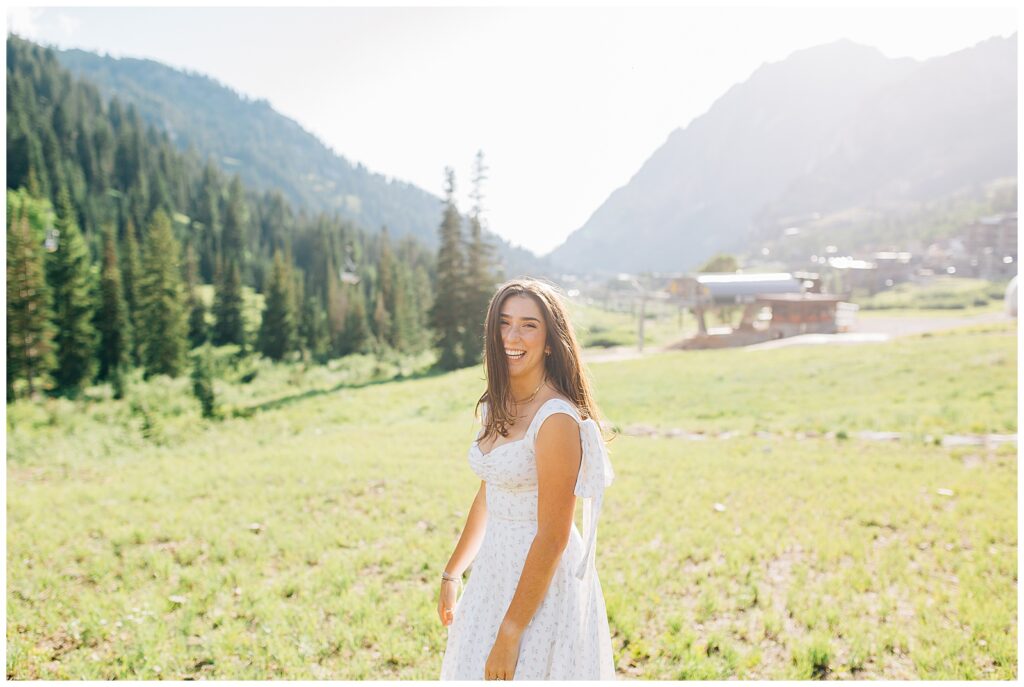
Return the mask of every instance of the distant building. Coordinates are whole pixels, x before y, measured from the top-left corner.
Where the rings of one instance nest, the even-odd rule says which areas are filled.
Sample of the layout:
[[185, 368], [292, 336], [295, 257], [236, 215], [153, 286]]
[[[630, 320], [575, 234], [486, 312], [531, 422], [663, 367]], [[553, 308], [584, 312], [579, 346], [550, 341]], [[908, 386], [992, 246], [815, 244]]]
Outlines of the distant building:
[[836, 320], [837, 304], [843, 300], [836, 295], [811, 293], [793, 294], [762, 295], [746, 307], [738, 329], [756, 329], [755, 322], [757, 318], [765, 323], [764, 329], [776, 338], [807, 333], [834, 333], [838, 331]]
[[919, 272], [960, 277], [969, 277], [996, 280], [1008, 279], [1017, 273], [1017, 212], [1012, 212], [983, 217], [966, 226], [960, 235], [931, 244], [924, 253]]
[[875, 252], [871, 258], [876, 268], [875, 277], [876, 290], [888, 289], [900, 283], [911, 281], [915, 275], [916, 263], [918, 262], [910, 252], [904, 251], [895, 252], [891, 251]]
[[[765, 273], [714, 273], [677, 276], [671, 279], [666, 289], [674, 298], [692, 308], [698, 323], [698, 335], [692, 339], [682, 343], [682, 347], [691, 348], [744, 345], [758, 341], [809, 332], [829, 333], [839, 331], [837, 311], [842, 300], [841, 296], [820, 293], [822, 285], [821, 274], [814, 272], [769, 272]], [[739, 327], [724, 334], [709, 333], [705, 320], [705, 311], [714, 306], [745, 305]]]
[[804, 290], [802, 280], [787, 272], [779, 273], [755, 273], [751, 274], [735, 273], [718, 273], [698, 274], [695, 279], [704, 297], [704, 305], [717, 305], [740, 304], [752, 302], [758, 296], [764, 294], [800, 293]]
[[1017, 273], [1018, 246], [1017, 233], [1017, 212], [1010, 212], [980, 218], [964, 230], [964, 245], [966, 252], [970, 257], [967, 270], [969, 276], [991, 279], [1007, 278]]
[[883, 288], [884, 280], [879, 278], [879, 273], [875, 262], [855, 258], [848, 256], [835, 256], [824, 259], [826, 265], [830, 268], [832, 288], [833, 292], [850, 294], [855, 289], [864, 289], [873, 294]]
[[848, 330], [853, 323], [857, 308], [854, 304], [843, 302], [839, 295], [815, 293], [779, 293], [758, 295], [746, 304], [739, 325], [734, 329], [708, 331], [702, 327], [698, 334], [673, 346], [686, 350], [743, 346], [770, 340], [810, 333], [835, 333]]

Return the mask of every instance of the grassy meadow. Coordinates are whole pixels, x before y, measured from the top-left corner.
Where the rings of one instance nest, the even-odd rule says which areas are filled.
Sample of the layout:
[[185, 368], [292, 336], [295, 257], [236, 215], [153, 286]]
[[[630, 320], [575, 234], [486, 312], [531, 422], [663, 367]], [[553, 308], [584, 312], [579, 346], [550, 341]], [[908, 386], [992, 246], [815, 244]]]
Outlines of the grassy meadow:
[[961, 311], [993, 305], [1002, 307], [1008, 281], [996, 282], [981, 279], [945, 276], [939, 276], [927, 284], [901, 283], [891, 288], [869, 296], [854, 295], [862, 310], [890, 310], [914, 308]]
[[[1013, 321], [865, 345], [678, 352], [589, 366], [607, 424], [622, 431], [610, 444], [616, 479], [605, 499], [597, 555], [619, 677], [648, 679], [809, 678], [904, 679], [1012, 679], [1017, 677], [1017, 444], [944, 448], [937, 441], [944, 434], [1016, 433], [1016, 325]], [[187, 378], [134, 380], [127, 400], [113, 401], [105, 387], [94, 387], [83, 401], [18, 402], [7, 407], [7, 677], [13, 679], [437, 679], [447, 631], [435, 617], [439, 573], [454, 546], [478, 484], [465, 459], [477, 426], [471, 411], [484, 382], [480, 368], [429, 375], [430, 358], [383, 361], [357, 355], [323, 368], [234, 360], [227, 349], [218, 352], [220, 421], [202, 420]], [[859, 430], [904, 431], [904, 440], [884, 443], [856, 438]], [[664, 435], [678, 428], [707, 438], [691, 441]], [[639, 425], [659, 431], [642, 437], [624, 431]]]

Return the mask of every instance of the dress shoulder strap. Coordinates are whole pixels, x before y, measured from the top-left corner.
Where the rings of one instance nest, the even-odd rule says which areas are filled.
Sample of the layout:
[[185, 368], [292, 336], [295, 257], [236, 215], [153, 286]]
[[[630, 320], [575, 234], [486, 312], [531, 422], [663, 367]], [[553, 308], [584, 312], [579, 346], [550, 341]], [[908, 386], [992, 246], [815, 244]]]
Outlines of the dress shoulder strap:
[[547, 401], [537, 410], [526, 435], [530, 442], [535, 442], [538, 433], [545, 419], [556, 413], [563, 413], [569, 415], [575, 419], [577, 423], [583, 422], [580, 414], [574, 405], [560, 398], [552, 398]]

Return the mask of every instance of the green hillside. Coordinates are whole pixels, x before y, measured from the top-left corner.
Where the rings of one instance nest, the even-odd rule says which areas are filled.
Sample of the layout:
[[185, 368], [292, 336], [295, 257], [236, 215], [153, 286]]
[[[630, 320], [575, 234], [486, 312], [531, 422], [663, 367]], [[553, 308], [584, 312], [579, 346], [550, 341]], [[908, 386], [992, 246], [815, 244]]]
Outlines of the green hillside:
[[[97, 86], [106, 98], [114, 97], [135, 107], [144, 121], [165, 134], [182, 151], [192, 150], [203, 159], [211, 158], [228, 173], [238, 173], [247, 186], [259, 191], [280, 191], [296, 209], [337, 215], [374, 234], [386, 225], [393, 237], [412, 236], [427, 247], [437, 248], [437, 230], [443, 200], [411, 184], [371, 170], [333, 150], [293, 120], [275, 111], [265, 99], [252, 100], [205, 75], [173, 69], [156, 61], [127, 58], [120, 59], [81, 50], [55, 50], [61, 65]], [[522, 273], [551, 274], [550, 263], [492, 233], [488, 233], [509, 276]]]

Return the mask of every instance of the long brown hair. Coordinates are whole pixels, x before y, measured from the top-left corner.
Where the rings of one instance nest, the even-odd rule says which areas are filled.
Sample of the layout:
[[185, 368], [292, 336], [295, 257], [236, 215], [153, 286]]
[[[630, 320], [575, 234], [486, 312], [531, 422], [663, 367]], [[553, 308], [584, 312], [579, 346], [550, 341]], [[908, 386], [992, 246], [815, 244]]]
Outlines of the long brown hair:
[[548, 382], [575, 405], [583, 419], [592, 418], [600, 425], [601, 421], [598, 408], [593, 398], [590, 382], [582, 364], [580, 348], [566, 309], [556, 286], [533, 278], [516, 278], [503, 283], [490, 300], [484, 327], [484, 352], [487, 389], [479, 399], [474, 412], [478, 412], [481, 404], [486, 402], [488, 411], [480, 441], [497, 434], [507, 438], [509, 425], [514, 418], [509, 369], [500, 328], [500, 308], [508, 297], [525, 296], [532, 298], [542, 312], [546, 327], [547, 336], [545, 344], [552, 351], [544, 360], [545, 374]]

